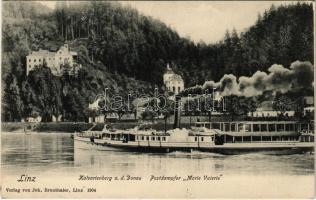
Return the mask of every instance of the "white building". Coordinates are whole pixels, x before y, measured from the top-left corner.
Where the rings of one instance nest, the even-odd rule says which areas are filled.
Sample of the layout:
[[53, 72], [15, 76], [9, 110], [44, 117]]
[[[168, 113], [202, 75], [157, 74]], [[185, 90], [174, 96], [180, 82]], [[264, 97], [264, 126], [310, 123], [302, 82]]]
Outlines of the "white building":
[[[26, 57], [27, 61], [27, 65], [26, 69], [27, 75], [28, 75], [30, 71], [34, 70], [36, 66], [43, 66], [45, 62], [47, 66], [47, 67], [51, 69], [51, 71], [54, 75], [58, 76], [62, 75], [63, 69], [62, 70], [62, 65], [67, 64], [71, 67], [72, 67], [72, 71], [76, 71], [77, 70], [73, 68], [74, 66], [74, 57], [77, 56], [77, 53], [69, 50], [68, 44], [63, 44], [65, 45], [61, 46], [57, 52], [52, 52], [45, 50], [40, 49], [39, 51], [33, 51], [27, 56]], [[80, 65], [79, 68], [81, 67]]]
[[36, 123], [41, 122], [42, 118], [41, 116], [36, 116], [38, 117], [27, 117], [26, 121], [29, 122]]
[[88, 108], [91, 110], [99, 110], [100, 108], [99, 103], [101, 99], [100, 98], [96, 99], [93, 103], [90, 104], [89, 102]]
[[62, 115], [52, 115], [52, 122], [61, 122], [62, 120]]
[[[249, 112], [247, 115], [250, 117], [277, 117], [282, 113], [273, 109], [273, 101], [263, 101], [254, 112]], [[293, 117], [295, 113], [295, 111], [291, 110], [287, 111], [286, 110], [283, 114], [289, 117]]]
[[170, 69], [169, 64], [167, 64], [167, 70], [163, 76], [163, 81], [168, 91], [170, 91], [174, 93], [174, 94], [178, 94], [180, 92], [184, 90], [184, 82], [181, 76], [177, 74], [175, 74], [171, 68]]
[[99, 115], [94, 117], [89, 117], [89, 123], [103, 123], [107, 120], [105, 120], [106, 118], [104, 114]]

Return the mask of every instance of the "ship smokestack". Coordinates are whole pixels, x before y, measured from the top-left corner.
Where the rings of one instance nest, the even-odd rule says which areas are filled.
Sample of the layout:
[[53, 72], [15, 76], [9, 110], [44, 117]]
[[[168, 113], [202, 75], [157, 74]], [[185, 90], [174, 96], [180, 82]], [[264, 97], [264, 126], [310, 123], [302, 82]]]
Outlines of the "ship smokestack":
[[173, 128], [175, 129], [176, 128], [180, 128], [181, 116], [181, 96], [175, 96], [175, 100], [174, 115], [174, 124]]

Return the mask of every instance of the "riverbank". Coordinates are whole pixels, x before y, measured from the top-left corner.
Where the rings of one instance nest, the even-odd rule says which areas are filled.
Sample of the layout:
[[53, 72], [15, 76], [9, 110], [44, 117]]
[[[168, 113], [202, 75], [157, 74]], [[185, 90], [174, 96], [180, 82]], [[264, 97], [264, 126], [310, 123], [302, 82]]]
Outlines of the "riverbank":
[[[51, 122], [45, 123], [43, 122], [39, 123], [17, 122], [7, 122], [5, 123], [1, 123], [1, 130], [4, 132], [22, 132], [26, 131], [45, 132], [58, 132], [71, 133], [85, 131], [92, 127], [94, 124], [90, 123], [80, 122]], [[140, 124], [141, 123], [135, 122], [116, 122], [111, 124], [114, 128], [119, 129], [130, 129]], [[157, 123], [147, 125], [150, 127], [159, 131], [165, 130], [165, 126], [164, 122], [155, 122]], [[98, 123], [93, 130], [99, 131], [103, 129], [105, 123]], [[167, 130], [172, 129], [174, 124], [168, 122], [167, 126]], [[189, 128], [191, 124], [185, 123], [180, 125], [183, 128]]]

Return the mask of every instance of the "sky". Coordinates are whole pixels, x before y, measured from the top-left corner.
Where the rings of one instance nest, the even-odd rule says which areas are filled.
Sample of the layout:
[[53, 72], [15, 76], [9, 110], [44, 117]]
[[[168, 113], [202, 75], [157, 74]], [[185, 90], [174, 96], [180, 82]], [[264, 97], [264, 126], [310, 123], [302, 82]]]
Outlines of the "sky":
[[[261, 14], [266, 10], [270, 8], [273, 3], [276, 7], [282, 4], [290, 4], [296, 2], [278, 1], [120, 1], [125, 6], [129, 6], [136, 9], [141, 13], [145, 15], [150, 16], [163, 22], [178, 32], [180, 36], [189, 38], [196, 42], [214, 43], [219, 41], [223, 38], [226, 31], [235, 28], [239, 34], [244, 31], [256, 22], [259, 13]], [[55, 1], [40, 2], [54, 9]]]

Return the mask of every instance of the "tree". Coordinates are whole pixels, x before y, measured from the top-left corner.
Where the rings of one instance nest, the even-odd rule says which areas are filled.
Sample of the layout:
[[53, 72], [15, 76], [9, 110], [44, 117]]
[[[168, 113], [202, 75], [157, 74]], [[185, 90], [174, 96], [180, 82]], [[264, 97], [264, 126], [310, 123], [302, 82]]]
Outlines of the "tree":
[[254, 112], [255, 111], [257, 107], [256, 102], [252, 97], [247, 97], [232, 95], [228, 96], [226, 96], [224, 102], [225, 100], [225, 108], [226, 108], [224, 112], [230, 116], [231, 121], [235, 121], [235, 117], [241, 116], [245, 116], [246, 115], [250, 112]]
[[213, 112], [215, 107], [214, 103], [214, 99], [213, 95], [204, 95], [206, 96], [202, 96], [201, 101], [201, 106], [202, 112], [207, 113], [208, 117], [208, 121], [211, 122], [212, 112]]
[[147, 108], [146, 108], [144, 112], [142, 112], [141, 116], [143, 120], [154, 120], [155, 116], [156, 116], [156, 112], [154, 112], [154, 111]]
[[163, 106], [161, 101], [160, 104], [161, 102], [160, 107], [162, 109], [159, 109], [159, 114], [160, 112], [163, 116], [165, 125], [164, 126], [164, 130], [166, 134], [167, 130], [167, 121], [168, 117], [170, 117], [174, 112], [174, 102], [168, 99], [166, 99], [166, 104], [164, 105]]
[[290, 99], [287, 97], [283, 95], [279, 96], [277, 96], [273, 102], [273, 109], [278, 112], [279, 112], [279, 116], [283, 117], [286, 115], [284, 115], [286, 111], [292, 110], [292, 105], [293, 107], [292, 103], [291, 99]]
[[[232, 73], [238, 77], [252, 74], [258, 70], [265, 71], [273, 64], [278, 63], [288, 67], [295, 60], [313, 61], [313, 5], [309, 3], [304, 3], [275, 7], [265, 11], [263, 15], [258, 17], [258, 21], [243, 32], [239, 33], [235, 30], [228, 30], [221, 40], [212, 44], [196, 43], [189, 39], [180, 37], [178, 33], [160, 21], [143, 15], [134, 9], [122, 7], [119, 2], [72, 2], [68, 4], [59, 1], [55, 10], [51, 10], [36, 2], [3, 2], [3, 40], [2, 73], [3, 95], [7, 99], [13, 99], [4, 101], [3, 112], [7, 116], [4, 120], [15, 120], [11, 117], [19, 114], [19, 118], [29, 115], [33, 110], [45, 112], [47, 116], [57, 113], [64, 113], [68, 120], [80, 120], [86, 117], [85, 109], [94, 97], [108, 87], [117, 92], [124, 92], [132, 89], [140, 93], [149, 93], [154, 85], [161, 89], [163, 85], [161, 77], [165, 69], [165, 63], [172, 63], [175, 72], [182, 75], [187, 89], [198, 84], [202, 85], [206, 80], [219, 81], [224, 74]], [[26, 56], [31, 51], [36, 51], [40, 48], [53, 50], [62, 45], [66, 40], [69, 44], [72, 50], [78, 52], [78, 62], [84, 67], [78, 73], [78, 77], [70, 77], [64, 76], [55, 78], [49, 77], [47, 72], [44, 79], [39, 77], [45, 73], [33, 70], [34, 83], [28, 79], [25, 72], [26, 66]], [[69, 110], [65, 100], [70, 97], [71, 102], [78, 104]], [[45, 83], [46, 78], [56, 85], [52, 87]], [[9, 78], [4, 81], [11, 73], [14, 78]], [[73, 112], [81, 108], [82, 112]], [[197, 93], [201, 87], [196, 86]], [[69, 94], [72, 89], [77, 91]]]
[[21, 118], [21, 109], [22, 103], [20, 97], [20, 93], [19, 89], [17, 85], [17, 81], [16, 81], [14, 76], [13, 75], [9, 75], [6, 79], [7, 84], [4, 90], [4, 94], [2, 98], [2, 108], [4, 111], [2, 112], [2, 116], [4, 121], [19, 121]]

